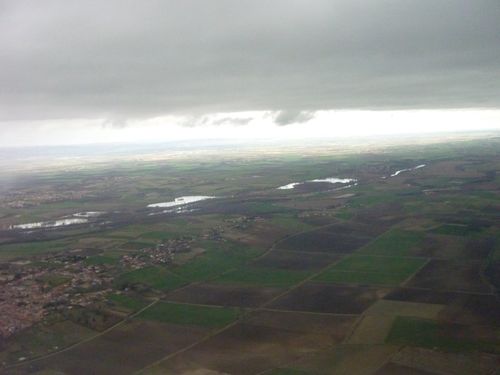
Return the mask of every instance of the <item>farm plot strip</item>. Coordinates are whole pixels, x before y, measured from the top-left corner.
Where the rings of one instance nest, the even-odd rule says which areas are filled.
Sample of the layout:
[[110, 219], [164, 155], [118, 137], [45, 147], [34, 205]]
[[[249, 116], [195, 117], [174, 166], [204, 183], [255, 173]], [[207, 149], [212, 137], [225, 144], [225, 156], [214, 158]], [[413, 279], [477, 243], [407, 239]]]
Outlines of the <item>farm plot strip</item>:
[[54, 351], [45, 355], [29, 359], [20, 363], [12, 365], [5, 367], [5, 369], [11, 369], [20, 367], [31, 363], [49, 358], [71, 350], [76, 348], [84, 344], [94, 340], [106, 334], [123, 325], [131, 319], [139, 315], [159, 302], [156, 298], [155, 300], [140, 310], [128, 316], [116, 324], [99, 333], [88, 338], [56, 351]]
[[[268, 308], [272, 309], [271, 305], [278, 300], [293, 291], [303, 286], [317, 277], [340, 261], [336, 259], [329, 263], [324, 267], [306, 277], [298, 283], [287, 288], [284, 292], [277, 295], [249, 312], [245, 312], [240, 318], [224, 327], [209, 334], [196, 342], [176, 352], [171, 353], [166, 356], [136, 372], [138, 374], [140, 374], [176, 356], [186, 352], [191, 349], [207, 341], [213, 337], [230, 329], [238, 324], [238, 323], [252, 312], [259, 311], [264, 311]], [[317, 231], [324, 228], [331, 227], [331, 223], [320, 228], [316, 228], [298, 233], [291, 236], [287, 236], [275, 242], [269, 249], [259, 256], [253, 259], [253, 261], [262, 258], [267, 255], [276, 248], [280, 244], [284, 241], [290, 240], [292, 238], [307, 233]], [[222, 275], [230, 274], [231, 272], [235, 272], [237, 268], [225, 271]]]
[[[216, 336], [233, 328], [252, 313], [258, 311], [266, 311], [267, 307], [292, 291], [302, 286], [316, 277], [333, 265], [339, 261], [335, 260], [319, 270], [311, 274], [298, 283], [290, 287], [283, 292], [262, 304], [258, 307], [249, 311], [243, 313], [237, 320], [218, 330], [212, 332], [196, 342], [175, 352], [171, 353], [136, 372], [136, 374], [141, 374], [165, 361], [184, 353], [191, 349], [196, 347]], [[265, 253], [262, 256], [273, 250], [277, 243], [282, 241], [278, 241]], [[313, 231], [318, 229], [316, 227]], [[285, 238], [290, 238], [289, 236]]]

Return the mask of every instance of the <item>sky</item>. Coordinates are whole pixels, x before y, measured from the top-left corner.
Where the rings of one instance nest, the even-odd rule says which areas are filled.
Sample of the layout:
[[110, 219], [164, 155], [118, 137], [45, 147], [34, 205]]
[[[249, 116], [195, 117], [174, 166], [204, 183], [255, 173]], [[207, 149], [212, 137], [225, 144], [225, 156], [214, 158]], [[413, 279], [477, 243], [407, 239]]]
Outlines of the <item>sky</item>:
[[500, 0], [220, 0], [144, 1], [122, 0], [0, 0], [0, 146], [175, 140], [179, 139], [339, 137], [343, 136], [485, 129], [500, 129]]

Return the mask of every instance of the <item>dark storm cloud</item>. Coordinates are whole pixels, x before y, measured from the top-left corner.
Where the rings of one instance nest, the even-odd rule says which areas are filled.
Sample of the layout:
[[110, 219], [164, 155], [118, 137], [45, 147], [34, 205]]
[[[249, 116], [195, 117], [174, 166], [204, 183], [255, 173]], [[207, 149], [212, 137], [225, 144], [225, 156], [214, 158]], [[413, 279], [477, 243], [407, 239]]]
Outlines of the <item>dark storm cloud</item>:
[[315, 117], [315, 113], [310, 111], [287, 110], [283, 110], [278, 112], [274, 120], [277, 125], [287, 125], [295, 123], [303, 123], [309, 121]]
[[33, 120], [52, 118], [141, 118], [173, 113], [194, 115], [212, 112], [250, 110], [280, 110], [285, 108], [291, 111], [342, 108], [427, 108], [500, 107], [500, 1], [496, 0], [363, 0], [237, 0], [128, 1], [30, 0], [0, 0], [0, 120], [16, 119]]

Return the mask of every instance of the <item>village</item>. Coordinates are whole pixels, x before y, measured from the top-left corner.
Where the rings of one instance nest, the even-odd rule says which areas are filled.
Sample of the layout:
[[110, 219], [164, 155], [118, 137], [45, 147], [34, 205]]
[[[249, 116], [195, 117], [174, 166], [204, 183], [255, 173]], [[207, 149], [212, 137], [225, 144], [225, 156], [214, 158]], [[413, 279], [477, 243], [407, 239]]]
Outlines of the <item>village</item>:
[[116, 264], [93, 264], [88, 260], [92, 257], [85, 254], [84, 249], [70, 250], [61, 253], [34, 257], [29, 260], [0, 264], [0, 314], [2, 318], [0, 322], [0, 338], [4, 339], [42, 320], [52, 312], [63, 311], [77, 307], [85, 307], [105, 300], [107, 295], [113, 291], [113, 280], [120, 273], [139, 269], [152, 265], [164, 265], [173, 262], [175, 252], [189, 251], [191, 240], [181, 239], [172, 239], [160, 243], [156, 245], [123, 255]]

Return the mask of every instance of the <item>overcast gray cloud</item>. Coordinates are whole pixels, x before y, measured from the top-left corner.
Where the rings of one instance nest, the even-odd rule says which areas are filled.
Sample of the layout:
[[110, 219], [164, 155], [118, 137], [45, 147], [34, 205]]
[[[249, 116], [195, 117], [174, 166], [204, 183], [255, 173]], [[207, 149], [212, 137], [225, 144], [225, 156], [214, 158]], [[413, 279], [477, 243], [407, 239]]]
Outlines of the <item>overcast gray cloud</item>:
[[[168, 114], [196, 115], [211, 112], [254, 110], [288, 110], [276, 118], [287, 124], [286, 114], [302, 114], [301, 110], [372, 108], [376, 109], [429, 108], [500, 107], [500, 0], [265, 0], [185, 0], [179, 1], [85, 0], [0, 0], [0, 120], [39, 120], [51, 118], [104, 118], [113, 119], [144, 118]], [[125, 120], [111, 120], [109, 124], [126, 124]]]
[[315, 113], [311, 111], [287, 110], [283, 110], [278, 112], [275, 118], [275, 123], [278, 125], [287, 125], [297, 123], [303, 123], [308, 121], [314, 118]]

